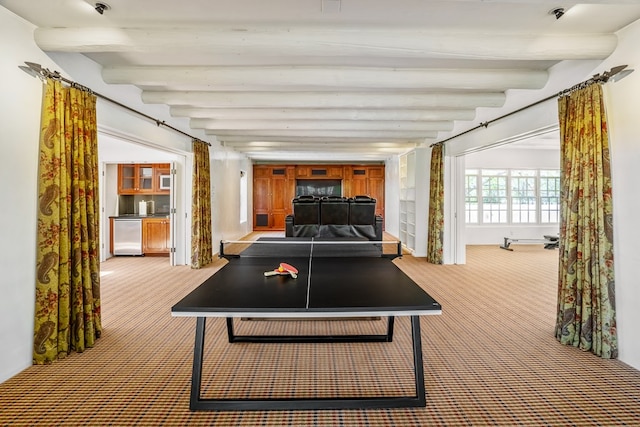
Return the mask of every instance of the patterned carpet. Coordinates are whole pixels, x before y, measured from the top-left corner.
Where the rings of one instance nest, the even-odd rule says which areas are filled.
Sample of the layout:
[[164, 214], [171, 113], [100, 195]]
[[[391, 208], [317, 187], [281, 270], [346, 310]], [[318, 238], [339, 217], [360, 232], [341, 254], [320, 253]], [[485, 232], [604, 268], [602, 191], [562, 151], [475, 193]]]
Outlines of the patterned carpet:
[[[95, 347], [48, 366], [33, 366], [0, 385], [0, 425], [135, 425], [360, 426], [542, 426], [640, 426], [640, 372], [618, 361], [604, 360], [576, 349], [559, 345], [554, 338], [557, 267], [557, 251], [544, 250], [540, 245], [513, 245], [514, 252], [503, 251], [497, 245], [468, 247], [466, 265], [435, 266], [409, 256], [394, 261], [443, 305], [443, 316], [425, 316], [421, 319], [427, 400], [426, 408], [327, 411], [191, 412], [188, 407], [195, 319], [170, 317], [170, 306], [225, 264], [221, 259], [199, 272], [184, 266], [170, 267], [166, 258], [114, 258], [102, 264], [103, 322], [105, 331]], [[227, 344], [223, 319], [208, 320], [203, 381], [203, 397], [295, 396], [398, 395], [413, 393], [409, 319], [397, 318], [393, 343], [333, 344]], [[385, 329], [385, 319], [358, 321], [237, 321], [237, 333], [379, 333]]]

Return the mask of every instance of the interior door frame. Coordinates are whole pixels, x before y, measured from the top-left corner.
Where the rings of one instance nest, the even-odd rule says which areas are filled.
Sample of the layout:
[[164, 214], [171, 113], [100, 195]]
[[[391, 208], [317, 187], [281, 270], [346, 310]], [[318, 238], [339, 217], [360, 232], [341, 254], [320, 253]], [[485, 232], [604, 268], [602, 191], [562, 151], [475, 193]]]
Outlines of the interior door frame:
[[[171, 244], [172, 248], [169, 258], [170, 265], [188, 265], [190, 257], [189, 251], [190, 245], [190, 235], [187, 235], [185, 230], [190, 230], [190, 226], [187, 222], [191, 211], [190, 177], [184, 175], [192, 163], [189, 157], [190, 153], [179, 150], [159, 146], [150, 142], [133, 138], [129, 135], [123, 134], [116, 129], [98, 127], [98, 144], [100, 144], [101, 135], [117, 141], [142, 147], [172, 156], [174, 159], [152, 159], [154, 163], [170, 163], [172, 169], [175, 173], [172, 180], [170, 192], [170, 222]], [[110, 236], [109, 231], [109, 217], [115, 213], [109, 211], [110, 207], [104, 206], [107, 199], [107, 165], [123, 162], [138, 161], [125, 153], [120, 161], [116, 159], [99, 159], [100, 223], [100, 261], [104, 263], [108, 258], [109, 252], [108, 247]], [[113, 191], [117, 191], [117, 174]], [[117, 210], [117, 200], [115, 208]]]

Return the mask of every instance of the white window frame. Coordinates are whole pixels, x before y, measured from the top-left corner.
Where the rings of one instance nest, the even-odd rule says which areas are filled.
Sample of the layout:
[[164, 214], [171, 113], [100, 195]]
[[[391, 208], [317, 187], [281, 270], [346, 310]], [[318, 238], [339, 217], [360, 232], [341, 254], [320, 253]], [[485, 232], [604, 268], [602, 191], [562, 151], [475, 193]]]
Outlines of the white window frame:
[[[478, 193], [476, 196], [477, 202], [477, 222], [469, 222], [470, 216], [470, 212], [468, 208], [468, 198], [465, 196], [465, 225], [487, 226], [506, 225], [551, 225], [559, 223], [560, 173], [560, 169], [542, 168], [537, 169], [517, 168], [470, 168], [465, 170], [465, 195], [468, 193], [467, 183], [470, 176], [477, 176], [476, 180]], [[506, 221], [500, 222], [486, 222], [484, 216], [485, 211], [483, 191], [483, 177], [493, 177], [506, 177], [506, 204], [507, 208], [506, 215]], [[535, 178], [535, 196], [536, 200], [535, 205], [535, 221], [527, 222], [514, 222], [513, 217], [514, 212], [513, 205], [513, 200], [512, 178], [531, 178]], [[542, 194], [542, 180], [556, 180], [556, 195]], [[543, 198], [555, 199], [557, 210], [548, 209], [549, 204], [543, 202]], [[525, 175], [519, 176], [514, 176], [515, 171], [533, 171], [530, 177]], [[490, 174], [490, 171], [496, 171], [495, 175]], [[499, 217], [503, 216], [501, 212], [497, 216]], [[506, 170], [506, 175], [502, 172]], [[551, 219], [556, 219], [556, 221], [551, 221]], [[477, 173], [468, 173], [472, 171]]]

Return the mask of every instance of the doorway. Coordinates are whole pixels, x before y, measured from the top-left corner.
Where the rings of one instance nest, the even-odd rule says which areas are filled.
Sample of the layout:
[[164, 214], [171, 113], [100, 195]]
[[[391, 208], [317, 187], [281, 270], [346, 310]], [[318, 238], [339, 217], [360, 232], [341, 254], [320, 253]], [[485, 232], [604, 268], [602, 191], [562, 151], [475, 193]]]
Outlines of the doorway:
[[187, 153], [174, 152], [153, 145], [130, 140], [125, 137], [108, 132], [98, 131], [98, 141], [100, 173], [101, 232], [100, 230], [101, 246], [100, 261], [102, 262], [113, 256], [111, 249], [112, 236], [111, 231], [111, 217], [117, 217], [120, 213], [119, 205], [120, 199], [118, 192], [118, 164], [171, 164], [171, 186], [168, 197], [168, 211], [165, 216], [168, 226], [170, 245], [167, 260], [171, 265], [185, 265], [188, 258], [188, 239], [186, 221], [190, 211], [191, 193], [185, 189], [190, 188], [190, 176], [186, 176], [188, 158]]

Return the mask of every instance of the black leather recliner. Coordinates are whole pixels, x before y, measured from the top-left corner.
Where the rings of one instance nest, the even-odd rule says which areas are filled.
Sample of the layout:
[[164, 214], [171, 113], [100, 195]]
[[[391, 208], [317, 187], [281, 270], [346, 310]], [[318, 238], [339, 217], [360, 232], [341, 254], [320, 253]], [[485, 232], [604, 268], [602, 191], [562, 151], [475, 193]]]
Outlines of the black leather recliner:
[[295, 218], [295, 224], [286, 221], [286, 236], [305, 237], [312, 237], [318, 234], [320, 218], [320, 199], [313, 196], [298, 196], [292, 200], [293, 210], [293, 218]]
[[318, 224], [320, 211], [319, 202], [317, 199], [312, 196], [304, 196], [293, 199], [293, 211], [296, 218], [296, 223], [301, 225], [312, 224]]
[[322, 197], [320, 204], [320, 225], [348, 225], [349, 217], [349, 203], [348, 198], [333, 196]]
[[349, 200], [349, 225], [371, 225], [375, 223], [376, 200], [368, 196], [357, 196]]

